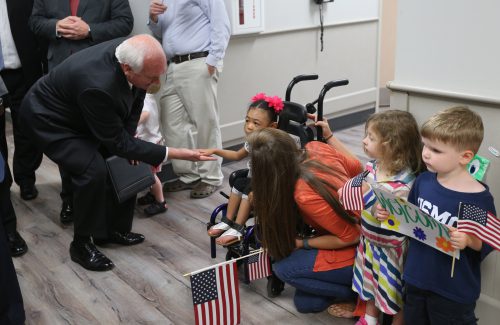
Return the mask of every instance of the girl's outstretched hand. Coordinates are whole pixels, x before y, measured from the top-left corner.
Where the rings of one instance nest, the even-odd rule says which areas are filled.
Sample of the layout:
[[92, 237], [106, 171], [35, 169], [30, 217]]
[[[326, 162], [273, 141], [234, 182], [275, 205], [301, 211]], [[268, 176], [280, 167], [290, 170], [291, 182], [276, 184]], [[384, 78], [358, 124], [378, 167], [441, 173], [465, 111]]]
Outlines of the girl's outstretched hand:
[[214, 154], [216, 150], [217, 149], [198, 149], [200, 153], [201, 154], [207, 156], [209, 156], [214, 155]]

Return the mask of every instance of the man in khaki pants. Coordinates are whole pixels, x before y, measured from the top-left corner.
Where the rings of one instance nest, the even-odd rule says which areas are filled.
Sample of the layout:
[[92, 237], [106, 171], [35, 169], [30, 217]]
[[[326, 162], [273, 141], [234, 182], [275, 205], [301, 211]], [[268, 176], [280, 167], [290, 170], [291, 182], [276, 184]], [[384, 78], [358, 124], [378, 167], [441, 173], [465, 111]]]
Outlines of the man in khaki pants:
[[[155, 36], [162, 38], [162, 44], [168, 59], [167, 82], [163, 85], [160, 98], [160, 112], [163, 136], [169, 146], [192, 148], [222, 148], [217, 97], [217, 85], [222, 66], [222, 62], [229, 39], [230, 33], [229, 20], [223, 0], [153, 0], [150, 5], [148, 25]], [[177, 191], [191, 189], [191, 198], [202, 198], [211, 195], [222, 184], [221, 159], [216, 163], [178, 161], [172, 162], [174, 171], [180, 177], [177, 181], [165, 184], [165, 191]]]

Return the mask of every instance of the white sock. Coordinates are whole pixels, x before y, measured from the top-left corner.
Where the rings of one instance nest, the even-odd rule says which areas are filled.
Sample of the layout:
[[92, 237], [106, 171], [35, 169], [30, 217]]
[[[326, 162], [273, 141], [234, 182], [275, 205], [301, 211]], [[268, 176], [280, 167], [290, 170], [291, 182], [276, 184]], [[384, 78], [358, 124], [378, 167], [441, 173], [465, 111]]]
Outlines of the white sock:
[[367, 325], [377, 325], [377, 323], [378, 319], [376, 317], [366, 314], [365, 314], [364, 318], [365, 318]]

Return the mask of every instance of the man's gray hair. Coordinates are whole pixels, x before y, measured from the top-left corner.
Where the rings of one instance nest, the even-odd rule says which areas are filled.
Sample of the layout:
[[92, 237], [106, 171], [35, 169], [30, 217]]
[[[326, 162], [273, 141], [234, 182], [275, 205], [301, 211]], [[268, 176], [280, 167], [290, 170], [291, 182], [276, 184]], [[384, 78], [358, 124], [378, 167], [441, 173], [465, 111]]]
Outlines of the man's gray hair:
[[[134, 72], [138, 73], [142, 71], [145, 57], [151, 52], [151, 47], [150, 43], [136, 41], [136, 38], [132, 37], [132, 38], [127, 39], [123, 42], [116, 48], [115, 55], [118, 60], [121, 64], [126, 64], [130, 66]], [[153, 37], [149, 35], [141, 35], [141, 37]]]

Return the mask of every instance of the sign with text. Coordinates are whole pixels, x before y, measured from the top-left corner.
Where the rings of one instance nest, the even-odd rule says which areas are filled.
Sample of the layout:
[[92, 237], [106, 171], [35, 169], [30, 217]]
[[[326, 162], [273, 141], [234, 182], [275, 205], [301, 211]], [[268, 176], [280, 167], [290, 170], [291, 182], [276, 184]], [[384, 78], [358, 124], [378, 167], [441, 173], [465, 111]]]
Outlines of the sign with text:
[[[454, 248], [452, 248], [448, 228], [427, 214], [423, 212], [416, 206], [403, 199], [398, 197], [393, 194], [381, 189], [371, 186], [379, 202], [389, 213], [389, 218], [380, 224], [382, 228], [394, 231], [400, 233], [417, 240], [438, 250], [453, 257]], [[459, 258], [458, 250], [455, 254], [455, 258]]]

